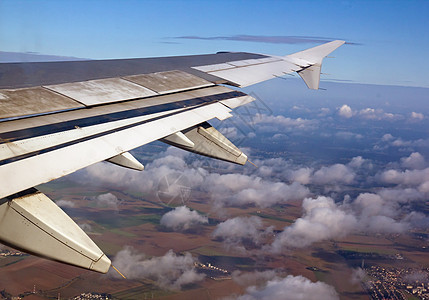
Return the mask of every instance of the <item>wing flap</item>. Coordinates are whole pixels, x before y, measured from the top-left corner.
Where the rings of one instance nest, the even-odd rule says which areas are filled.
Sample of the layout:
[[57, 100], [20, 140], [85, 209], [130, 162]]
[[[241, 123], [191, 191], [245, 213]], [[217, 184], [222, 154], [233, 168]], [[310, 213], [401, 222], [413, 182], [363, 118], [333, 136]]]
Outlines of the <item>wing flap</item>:
[[3, 180], [0, 190], [0, 198], [4, 197], [63, 176], [90, 165], [107, 159], [174, 133], [213, 118], [224, 118], [229, 115], [230, 109], [219, 102], [210, 104], [182, 111], [171, 112], [171, 115], [149, 121], [133, 123], [120, 130], [113, 124], [108, 133], [86, 139], [82, 139], [60, 147], [55, 147], [51, 150], [44, 153], [27, 157], [0, 165], [0, 176]]

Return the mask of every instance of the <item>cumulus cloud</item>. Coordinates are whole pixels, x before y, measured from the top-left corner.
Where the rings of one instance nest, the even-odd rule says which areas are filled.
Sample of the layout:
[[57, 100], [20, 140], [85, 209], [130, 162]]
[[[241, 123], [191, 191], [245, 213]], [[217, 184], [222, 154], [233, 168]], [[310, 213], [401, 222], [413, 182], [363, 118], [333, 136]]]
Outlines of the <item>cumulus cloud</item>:
[[414, 225], [421, 226], [428, 223], [429, 220], [422, 214], [412, 211], [408, 205], [412, 201], [425, 199], [424, 195], [418, 190], [410, 188], [404, 189], [397, 189], [385, 188], [380, 190], [377, 194], [371, 193], [360, 193], [353, 202], [348, 195], [343, 202], [335, 203], [331, 197], [319, 196], [315, 199], [309, 198], [304, 199], [302, 206], [303, 208], [303, 215], [295, 221], [292, 225], [285, 227], [281, 233], [277, 234], [271, 245], [263, 247], [268, 251], [279, 253], [285, 249], [307, 247], [313, 243], [332, 238], [343, 237], [353, 232], [382, 233], [400, 233], [405, 231]]
[[328, 167], [324, 166], [314, 173], [312, 181], [317, 184], [349, 184], [353, 182], [355, 178], [356, 174], [350, 168], [345, 165], [341, 164], [335, 164]]
[[401, 171], [393, 169], [386, 170], [380, 174], [380, 180], [385, 183], [395, 184], [399, 184], [407, 186], [418, 186], [424, 183], [429, 181], [429, 167], [421, 170], [409, 170]]
[[[147, 259], [143, 253], [139, 253], [132, 248], [127, 246], [116, 254], [112, 264], [116, 266], [127, 278], [136, 279], [148, 278], [155, 281], [162, 288], [173, 290], [180, 290], [185, 285], [198, 282], [204, 279], [204, 275], [197, 273], [194, 264], [196, 261], [189, 252], [184, 255], [176, 255], [171, 249], [163, 257], [155, 257]], [[109, 273], [116, 278], [120, 278], [120, 276], [112, 271]]]
[[321, 108], [319, 113], [318, 116], [323, 117], [327, 116], [327, 115], [331, 114], [331, 110], [328, 108]]
[[409, 223], [405, 220], [398, 220], [394, 219], [398, 216], [398, 202], [390, 202], [383, 198], [379, 195], [370, 193], [364, 193], [359, 195], [353, 203], [355, 213], [359, 219], [359, 229], [366, 232], [373, 232], [396, 233], [406, 231], [409, 227]]
[[[259, 169], [253, 174], [241, 174], [247, 170], [240, 168], [240, 174], [234, 173], [234, 165], [225, 163], [225, 173], [221, 174], [215, 168], [205, 169], [201, 167], [201, 160], [197, 160], [187, 165], [186, 159], [189, 154], [181, 150], [176, 150], [169, 147], [167, 151], [159, 154], [159, 158], [154, 159], [151, 163], [147, 164], [144, 172], [135, 172], [106, 163], [102, 163], [91, 166], [82, 171], [83, 175], [74, 177], [78, 180], [93, 183], [98, 181], [102, 184], [106, 184], [123, 189], [133, 189], [148, 195], [156, 197], [165, 196], [171, 199], [177, 198], [178, 202], [183, 205], [182, 196], [185, 188], [188, 196], [192, 198], [192, 190], [206, 192], [211, 198], [212, 202], [217, 209], [227, 205], [237, 206], [254, 205], [260, 207], [268, 207], [280, 203], [285, 203], [291, 200], [304, 199], [309, 193], [309, 189], [297, 182], [289, 184], [275, 178], [264, 179], [258, 175]], [[262, 168], [269, 172], [283, 173], [279, 166], [275, 169], [274, 162]], [[179, 176], [181, 181], [177, 185]]]
[[401, 118], [401, 116], [390, 113], [385, 113], [382, 109], [366, 108], [361, 110], [358, 113], [359, 116], [365, 119], [374, 120], [391, 120]]
[[313, 169], [306, 167], [296, 170], [292, 171], [291, 174], [291, 179], [302, 184], [308, 184], [311, 182], [312, 172], [313, 174]]
[[412, 112], [411, 115], [411, 119], [413, 120], [417, 120], [419, 121], [424, 119], [424, 115], [422, 113]]
[[335, 134], [336, 137], [347, 140], [353, 139], [357, 139], [358, 140], [363, 138], [364, 137], [360, 134], [356, 134], [351, 132], [345, 131], [340, 131]]
[[274, 270], [259, 271], [251, 272], [244, 272], [237, 270], [232, 273], [232, 280], [238, 284], [242, 286], [258, 286], [264, 284], [269, 280], [271, 280], [276, 277], [277, 277], [277, 272]]
[[281, 233], [277, 235], [272, 245], [272, 251], [276, 252], [280, 252], [285, 248], [298, 248], [307, 246], [315, 242], [335, 237], [341, 237], [347, 235], [357, 224], [357, 220], [355, 216], [345, 212], [338, 207], [330, 197], [319, 196], [315, 199], [307, 198], [303, 200], [303, 207], [304, 211], [303, 216], [299, 218], [291, 225], [286, 227]]
[[338, 114], [342, 117], [347, 118], [351, 118], [353, 115], [354, 114], [350, 106], [349, 106], [345, 104], [340, 108], [339, 107]]
[[114, 194], [110, 193], [105, 193], [107, 194], [102, 194], [95, 197], [93, 201], [97, 207], [112, 208], [116, 210], [118, 210], [118, 206], [120, 202], [119, 200]]
[[144, 172], [139, 172], [116, 166], [109, 163], [100, 163], [90, 166], [79, 173], [72, 174], [75, 179], [83, 183], [91, 182], [92, 185], [97, 183], [101, 185], [108, 184], [113, 187], [124, 189], [132, 189], [148, 195], [156, 196], [159, 189], [160, 182], [168, 176], [174, 173], [180, 173], [189, 183], [191, 188], [196, 185], [200, 184], [203, 180], [203, 175], [198, 172], [198, 169], [188, 168], [185, 159], [188, 153], [173, 147], [169, 147], [166, 151], [159, 154], [160, 155], [148, 164], [147, 164]]
[[401, 160], [401, 164], [404, 168], [417, 169], [422, 169], [424, 168], [426, 164], [425, 159], [421, 154], [417, 152], [412, 152], [409, 157], [402, 158]]
[[400, 171], [391, 169], [383, 172], [380, 177], [382, 182], [401, 185], [399, 186], [412, 187], [416, 188], [422, 193], [429, 194], [429, 167], [421, 170], [410, 170]]
[[180, 206], [169, 212], [163, 215], [160, 221], [160, 224], [175, 231], [187, 230], [191, 228], [200, 224], [208, 223], [208, 217], [200, 215], [197, 211], [191, 211], [188, 207], [184, 206]]
[[384, 112], [384, 110], [382, 109], [366, 108], [359, 110], [354, 110], [349, 106], [345, 104], [339, 108], [338, 111], [338, 115], [345, 118], [358, 117], [363, 119], [372, 120], [386, 120], [390, 121], [403, 119], [404, 117], [401, 115]]
[[268, 281], [263, 287], [251, 286], [246, 289], [246, 294], [238, 297], [235, 299], [242, 300], [251, 300], [255, 299], [262, 300], [297, 300], [328, 299], [339, 299], [338, 295], [333, 287], [322, 282], [312, 282], [308, 279], [302, 276], [295, 276], [289, 275], [284, 278], [275, 278]]
[[382, 141], [389, 141], [393, 139], [394, 137], [390, 134], [384, 134], [382, 138]]
[[311, 130], [316, 128], [318, 121], [299, 118], [294, 119], [280, 115], [274, 116], [275, 115], [257, 114], [254, 120], [254, 124], [264, 125], [268, 127], [260, 126], [259, 125], [258, 130], [270, 129], [273, 130], [277, 125], [276, 129], [282, 131], [295, 130], [299, 129], [300, 130]]
[[91, 232], [92, 230], [92, 226], [90, 224], [86, 223], [79, 223], [78, 225], [83, 231], [87, 232]]
[[212, 234], [213, 238], [222, 240], [228, 249], [232, 248], [237, 251], [245, 253], [246, 251], [262, 244], [268, 238], [273, 235], [273, 226], [264, 229], [263, 223], [261, 218], [254, 216], [251, 217], [237, 217], [229, 219], [217, 225]]
[[291, 166], [285, 166], [287, 169], [285, 177], [291, 181], [303, 184], [333, 185], [335, 186], [341, 184], [349, 184], [354, 183], [357, 175], [356, 171], [361, 168], [371, 169], [372, 165], [370, 161], [359, 156], [353, 158], [348, 164], [336, 164], [328, 166], [321, 166], [319, 169], [315, 170], [309, 167], [304, 167], [290, 171]]
[[353, 168], [358, 168], [362, 167], [362, 166], [366, 161], [367, 163], [367, 160], [363, 158], [361, 157], [363, 156], [359, 156], [352, 158], [352, 160], [348, 163], [348, 167], [349, 166]]
[[374, 149], [378, 150], [382, 150], [387, 148], [388, 147], [395, 147], [400, 149], [403, 150], [417, 152], [413, 149], [419, 148], [423, 149], [427, 149], [429, 146], [429, 139], [422, 139], [422, 138], [414, 140], [406, 140], [402, 138], [397, 138], [390, 134], [386, 134], [381, 138], [381, 142], [377, 145], [374, 146]]
[[296, 182], [289, 185], [282, 182], [277, 182], [267, 181], [257, 176], [250, 176], [239, 174], [227, 174], [223, 175], [214, 173], [206, 177], [204, 184], [201, 188], [208, 192], [215, 201], [218, 206], [230, 205], [235, 206], [254, 205], [260, 207], [268, 207], [280, 203], [285, 203], [291, 200], [302, 199], [308, 195], [309, 189]]
[[62, 199], [57, 201], [56, 200], [56, 204], [60, 207], [64, 207], [71, 208], [75, 207], [75, 206], [74, 202], [68, 200], [64, 200]]

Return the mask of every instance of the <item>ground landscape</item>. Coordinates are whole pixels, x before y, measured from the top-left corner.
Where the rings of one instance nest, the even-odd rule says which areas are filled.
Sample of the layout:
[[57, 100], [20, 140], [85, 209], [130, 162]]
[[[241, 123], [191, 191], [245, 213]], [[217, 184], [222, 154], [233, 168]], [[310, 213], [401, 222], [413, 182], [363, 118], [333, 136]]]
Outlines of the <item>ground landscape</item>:
[[6, 247], [0, 248], [0, 299], [109, 299], [256, 299], [282, 292], [305, 295], [304, 299], [422, 299], [429, 296], [428, 222], [429, 206], [429, 110], [421, 104], [429, 100], [428, 89], [322, 82], [327, 91], [306, 91], [301, 81], [277, 79], [245, 91], [257, 97], [257, 102], [235, 111], [233, 119], [212, 123], [248, 153], [257, 168], [249, 164], [243, 167], [198, 157], [157, 142], [135, 150], [133, 154], [145, 164], [145, 171], [137, 173], [104, 162], [39, 187], [77, 222], [112, 260], [115, 267], [128, 278], [123, 280], [113, 269], [103, 275], [20, 253]]

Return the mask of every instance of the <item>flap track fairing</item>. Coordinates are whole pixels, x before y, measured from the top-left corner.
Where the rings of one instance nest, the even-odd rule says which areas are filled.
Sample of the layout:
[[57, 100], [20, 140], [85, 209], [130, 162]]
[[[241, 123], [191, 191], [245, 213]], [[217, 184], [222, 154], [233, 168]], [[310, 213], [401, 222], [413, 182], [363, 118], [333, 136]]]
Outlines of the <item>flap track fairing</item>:
[[238, 164], [243, 165], [247, 162], [247, 156], [222, 134], [213, 127], [207, 122], [202, 123], [182, 131], [181, 133], [195, 145], [192, 148], [184, 143], [173, 142], [171, 138], [163, 138], [162, 141], [173, 146], [198, 154]]
[[0, 200], [0, 240], [4, 243], [10, 246], [28, 253], [64, 263], [95, 271], [102, 273], [107, 273], [111, 265], [111, 261], [76, 223], [47, 196], [33, 188], [17, 195], [11, 196]]

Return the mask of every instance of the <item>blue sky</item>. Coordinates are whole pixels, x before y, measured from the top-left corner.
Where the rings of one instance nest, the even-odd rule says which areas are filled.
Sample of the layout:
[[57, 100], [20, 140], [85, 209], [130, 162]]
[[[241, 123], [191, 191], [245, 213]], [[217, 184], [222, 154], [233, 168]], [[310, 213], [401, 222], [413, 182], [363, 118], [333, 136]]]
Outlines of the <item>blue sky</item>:
[[311, 37], [324, 40], [342, 39], [355, 44], [346, 45], [335, 52], [336, 59], [330, 59], [325, 66], [326, 78], [349, 80], [354, 82], [365, 83], [429, 87], [429, 63], [427, 57], [429, 46], [429, 1], [215, 1], [17, 1], [1, 0], [0, 5], [0, 51], [29, 52], [97, 59], [108, 58], [143, 57], [211, 53], [223, 50], [255, 52], [271, 54], [286, 54], [317, 45], [310, 39], [297, 44], [252, 42], [227, 39], [185, 39], [176, 37], [192, 36], [201, 38], [232, 37], [239, 35], [249, 35], [258, 37], [279, 36]]

